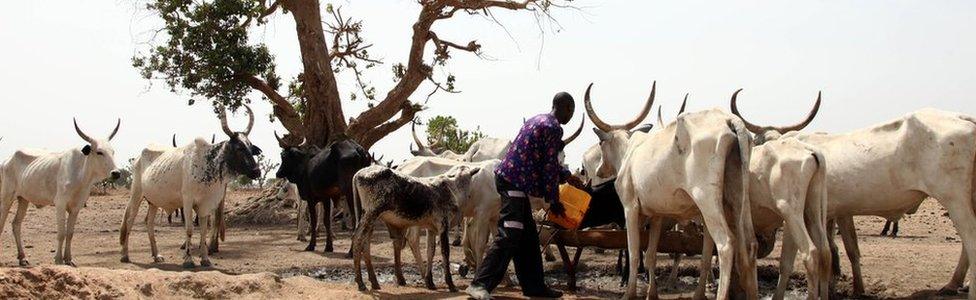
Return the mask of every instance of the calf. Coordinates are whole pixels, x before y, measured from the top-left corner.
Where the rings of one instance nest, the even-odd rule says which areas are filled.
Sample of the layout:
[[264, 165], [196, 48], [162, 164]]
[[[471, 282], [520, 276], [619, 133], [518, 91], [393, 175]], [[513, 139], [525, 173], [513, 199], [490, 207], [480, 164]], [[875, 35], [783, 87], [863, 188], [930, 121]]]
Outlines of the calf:
[[9, 211], [16, 199], [18, 207], [13, 220], [12, 228], [18, 251], [18, 261], [21, 266], [29, 265], [24, 251], [21, 233], [22, 225], [29, 203], [39, 207], [54, 205], [55, 209], [57, 237], [55, 263], [74, 266], [71, 253], [71, 246], [75, 225], [80, 211], [85, 205], [89, 197], [91, 188], [94, 183], [109, 178], [118, 179], [121, 174], [114, 161], [114, 150], [109, 143], [119, 130], [120, 120], [107, 139], [96, 139], [88, 136], [74, 123], [76, 132], [87, 144], [82, 147], [56, 153], [32, 150], [17, 150], [3, 168], [0, 192], [0, 233], [2, 233]]
[[[425, 280], [426, 287], [432, 290], [436, 288], [433, 282], [432, 269], [434, 252], [435, 236], [439, 236], [443, 259], [445, 281], [451, 292], [456, 292], [450, 270], [450, 247], [448, 243], [448, 229], [458, 210], [458, 200], [467, 198], [472, 177], [482, 169], [476, 167], [458, 166], [440, 176], [419, 178], [406, 175], [382, 166], [371, 166], [356, 173], [353, 179], [355, 201], [362, 204], [363, 212], [353, 239], [353, 254], [356, 282], [360, 290], [367, 289], [362, 278], [360, 261], [364, 258], [372, 290], [380, 289], [371, 263], [370, 242], [374, 224], [377, 219], [383, 220], [392, 236], [403, 238], [403, 231], [410, 227], [419, 226], [432, 231], [428, 236], [428, 257]], [[394, 256], [398, 258], [404, 242], [394, 241]], [[401, 277], [397, 280], [403, 282], [400, 260], [395, 258], [395, 271]]]
[[[209, 249], [207, 241], [212, 225], [219, 225], [220, 207], [223, 201], [228, 183], [242, 175], [252, 179], [260, 178], [260, 169], [254, 157], [262, 152], [247, 139], [254, 122], [254, 116], [249, 107], [245, 106], [250, 117], [250, 121], [245, 132], [234, 132], [228, 127], [225, 112], [221, 111], [219, 117], [223, 130], [230, 139], [217, 144], [208, 143], [204, 138], [198, 138], [191, 144], [177, 148], [153, 145], [144, 149], [133, 165], [133, 177], [130, 200], [126, 210], [120, 230], [121, 262], [130, 262], [128, 250], [128, 239], [131, 228], [140, 206], [144, 201], [149, 203], [147, 229], [149, 237], [152, 260], [157, 263], [164, 261], [157, 248], [154, 229], [155, 215], [159, 209], [172, 212], [180, 208], [186, 213], [192, 211], [200, 218], [200, 242], [201, 256], [200, 265], [206, 267], [212, 265], [209, 259]], [[184, 214], [184, 226], [186, 230], [185, 248], [183, 268], [193, 268], [195, 264], [190, 253], [193, 225]]]
[[[316, 244], [318, 228], [318, 210], [314, 209], [319, 202], [323, 204], [326, 232], [326, 239], [325, 252], [333, 252], [333, 235], [331, 227], [331, 207], [327, 201], [338, 203], [342, 196], [346, 199], [345, 203], [346, 211], [351, 212], [355, 210], [356, 205], [353, 201], [352, 194], [352, 178], [355, 173], [371, 164], [370, 155], [357, 143], [349, 139], [334, 141], [323, 149], [303, 143], [297, 146], [293, 146], [287, 143], [275, 133], [276, 138], [282, 148], [281, 159], [281, 164], [276, 174], [277, 178], [286, 179], [297, 187], [300, 198], [306, 201], [311, 237], [305, 251], [314, 251]], [[354, 216], [349, 220], [353, 220], [359, 215], [351, 214], [346, 214]], [[351, 249], [348, 256], [352, 254]]]

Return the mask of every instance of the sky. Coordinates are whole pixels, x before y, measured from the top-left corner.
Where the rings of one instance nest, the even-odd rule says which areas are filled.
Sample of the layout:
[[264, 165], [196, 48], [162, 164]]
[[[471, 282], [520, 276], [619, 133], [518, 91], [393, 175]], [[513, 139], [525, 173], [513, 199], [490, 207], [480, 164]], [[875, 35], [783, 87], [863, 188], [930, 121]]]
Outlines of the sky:
[[[821, 112], [807, 130], [841, 133], [897, 118], [925, 106], [976, 115], [976, 38], [976, 1], [821, 1], [797, 2], [751, 1], [612, 1], [576, 0], [579, 9], [558, 9], [552, 12], [558, 24], [540, 23], [528, 12], [497, 12], [503, 27], [485, 18], [462, 15], [435, 25], [433, 30], [442, 38], [464, 44], [473, 39], [478, 40], [487, 59], [456, 51], [447, 69], [457, 76], [458, 95], [441, 93], [433, 97], [421, 118], [446, 114], [455, 116], [464, 128], [478, 128], [491, 137], [513, 138], [524, 118], [549, 111], [552, 95], [564, 90], [576, 97], [579, 108], [567, 132], [583, 117], [582, 100], [586, 85], [593, 82], [594, 109], [608, 122], [619, 123], [633, 118], [656, 80], [658, 85], [657, 104], [663, 105], [665, 119], [673, 118], [683, 94], [689, 93], [689, 111], [718, 107], [726, 110], [731, 93], [741, 87], [740, 109], [751, 122], [767, 124], [787, 124], [799, 121], [811, 107], [818, 91], [824, 92]], [[181, 144], [222, 131], [209, 105], [187, 105], [188, 93], [172, 93], [164, 83], [147, 81], [130, 65], [132, 56], [144, 52], [158, 19], [131, 1], [12, 1], [0, 11], [0, 146], [0, 160], [5, 160], [18, 148], [61, 150], [84, 145], [71, 126], [73, 116], [90, 136], [106, 136], [120, 117], [123, 125], [113, 143], [119, 165], [150, 143], [168, 144], [174, 132]], [[342, 8], [345, 15], [364, 20], [366, 40], [376, 45], [369, 51], [386, 62], [366, 75], [383, 96], [393, 84], [390, 66], [406, 59], [411, 27], [420, 9], [416, 1], [322, 1]], [[274, 54], [279, 74], [288, 79], [302, 68], [291, 14], [270, 16], [268, 25], [253, 31], [252, 41], [266, 43]], [[250, 139], [277, 160], [278, 147], [271, 131], [284, 132], [279, 123], [269, 122], [270, 105], [254, 93], [252, 106], [259, 116]], [[407, 125], [375, 145], [371, 151], [399, 161], [409, 157], [410, 129]], [[567, 163], [577, 169], [583, 152], [597, 141], [589, 123], [581, 138], [567, 148]], [[347, 96], [356, 86], [348, 76], [340, 76], [339, 93]], [[361, 112], [365, 102], [344, 102], [347, 118]], [[231, 116], [231, 128], [246, 126], [245, 115]], [[414, 95], [425, 95], [431, 88], [425, 85]]]

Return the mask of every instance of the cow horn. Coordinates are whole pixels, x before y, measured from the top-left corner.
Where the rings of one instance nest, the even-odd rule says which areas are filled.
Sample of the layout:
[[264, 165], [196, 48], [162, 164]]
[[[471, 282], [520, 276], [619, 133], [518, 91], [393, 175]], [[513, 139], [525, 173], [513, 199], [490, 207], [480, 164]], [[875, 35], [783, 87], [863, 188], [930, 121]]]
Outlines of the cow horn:
[[174, 133], [172, 137], [172, 145], [174, 148], [177, 147], [176, 138], [176, 134]]
[[652, 85], [652, 90], [643, 108], [637, 117], [627, 123], [620, 125], [610, 125], [601, 120], [596, 114], [591, 105], [590, 93], [593, 83], [589, 85], [585, 93], [584, 102], [587, 113], [593, 122], [595, 126], [604, 131], [607, 132], [615, 130], [628, 130], [633, 128], [640, 124], [650, 111], [654, 101], [656, 92], [656, 80]]
[[215, 140], [216, 134], [212, 134], [211, 144], [214, 144], [215, 142]]
[[659, 104], [657, 112], [657, 117], [658, 125], [661, 129], [662, 128], [664, 127], [662, 117], [662, 106], [660, 105]]
[[79, 127], [75, 118], [73, 118], [74, 124], [75, 129], [78, 135], [85, 141], [89, 143], [93, 143], [93, 139], [91, 138], [82, 131]]
[[581, 133], [585, 123], [585, 117], [583, 117], [580, 125], [574, 133], [563, 141], [564, 142], [564, 146], [569, 144], [573, 142]]
[[283, 148], [284, 148], [288, 147], [288, 145], [279, 135], [275, 129], [273, 132], [275, 137], [278, 142], [280, 147]]
[[685, 110], [689, 94], [690, 93], [686, 93], [683, 100], [682, 104], [679, 110], [678, 115], [682, 114]]
[[734, 92], [731, 98], [730, 108], [731, 112], [742, 120], [746, 127], [749, 131], [755, 134], [763, 134], [763, 128], [750, 122], [743, 117], [738, 110], [737, 105], [737, 95], [742, 91], [742, 87]]
[[421, 141], [417, 135], [415, 129], [416, 122], [412, 122], [411, 130], [412, 132], [412, 136], [414, 140], [414, 143], [418, 146], [418, 150], [422, 150], [426, 148], [429, 149], [429, 147], [425, 146]]
[[109, 141], [111, 141], [117, 133], [120, 127], [121, 121], [121, 119], [119, 118], [116, 126], [111, 133], [108, 138]]
[[234, 132], [230, 129], [227, 123], [226, 108], [222, 105], [219, 107], [220, 111], [218, 114], [218, 117], [220, 121], [222, 129], [225, 133], [227, 135], [230, 137], [234, 137]]
[[245, 135], [249, 135], [253, 127], [255, 121], [255, 117], [253, 112], [251, 108], [247, 105], [244, 105], [249, 117], [249, 122], [244, 133]]
[[[818, 96], [813, 107], [805, 119], [801, 122], [793, 125], [777, 127], [766, 127], [769, 129], [776, 130], [777, 132], [784, 133], [792, 131], [797, 131], [801, 130], [807, 126], [812, 122], [819, 110], [821, 103], [821, 92], [818, 92]], [[731, 112], [743, 120], [749, 131], [757, 134], [761, 134], [765, 131], [763, 127], [754, 124], [746, 120], [745, 119], [738, 110], [737, 105], [737, 95], [743, 89], [739, 89], [732, 96], [730, 105]]]
[[821, 93], [822, 92], [818, 91], [818, 96], [814, 106], [808, 114], [805, 120], [799, 123], [790, 126], [778, 127], [779, 132], [784, 133], [792, 131], [797, 131], [801, 130], [810, 124], [818, 113], [821, 103]]

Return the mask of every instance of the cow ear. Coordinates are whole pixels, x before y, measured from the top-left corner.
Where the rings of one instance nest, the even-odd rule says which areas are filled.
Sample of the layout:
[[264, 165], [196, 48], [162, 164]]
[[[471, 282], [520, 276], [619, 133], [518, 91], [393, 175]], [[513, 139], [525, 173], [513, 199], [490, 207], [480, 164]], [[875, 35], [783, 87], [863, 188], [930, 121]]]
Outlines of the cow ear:
[[91, 153], [92, 149], [91, 145], [85, 145], [81, 150], [83, 154], [87, 156], [88, 155]]
[[601, 130], [597, 128], [593, 128], [594, 133], [596, 134], [601, 142], [603, 142], [611, 139], [611, 137], [608, 133]]

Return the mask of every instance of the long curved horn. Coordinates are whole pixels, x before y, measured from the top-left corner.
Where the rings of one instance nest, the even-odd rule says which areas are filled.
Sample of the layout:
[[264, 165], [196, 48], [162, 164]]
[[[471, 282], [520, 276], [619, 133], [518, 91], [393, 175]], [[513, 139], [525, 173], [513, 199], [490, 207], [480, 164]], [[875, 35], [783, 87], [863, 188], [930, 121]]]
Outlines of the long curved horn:
[[218, 114], [218, 117], [220, 121], [222, 130], [224, 131], [224, 133], [230, 137], [234, 137], [234, 132], [230, 129], [227, 123], [227, 117], [226, 108], [222, 105], [219, 107], [220, 111]]
[[172, 145], [174, 148], [177, 147], [176, 138], [176, 134], [174, 133], [172, 137]]
[[111, 141], [117, 133], [120, 127], [121, 121], [121, 119], [119, 118], [116, 126], [113, 130], [111, 134], [109, 135], [108, 140]]
[[740, 87], [733, 95], [731, 99], [730, 106], [731, 112], [743, 120], [748, 130], [757, 134], [762, 134], [763, 131], [770, 130], [775, 130], [781, 133], [785, 133], [791, 131], [796, 131], [801, 130], [810, 124], [818, 112], [821, 104], [821, 92], [819, 92], [814, 106], [803, 121], [793, 125], [777, 127], [771, 126], [763, 127], [750, 122], [745, 119], [738, 110], [737, 105], [737, 94], [743, 90]]
[[595, 126], [604, 131], [607, 132], [619, 129], [624, 130], [628, 130], [633, 128], [640, 124], [650, 111], [653, 105], [656, 93], [656, 80], [652, 85], [652, 90], [644, 106], [636, 118], [622, 125], [612, 125], [608, 124], [598, 117], [592, 107], [590, 97], [590, 93], [593, 83], [589, 85], [585, 93], [584, 102], [587, 113], [593, 122]]
[[249, 122], [244, 133], [245, 135], [249, 135], [253, 127], [255, 121], [255, 117], [253, 112], [251, 108], [247, 105], [244, 105], [249, 116]]
[[415, 129], [416, 122], [412, 122], [411, 130], [414, 141], [418, 148], [418, 150], [429, 149], [429, 147], [425, 146], [423, 142], [421, 142], [421, 141], [417, 135]]
[[730, 108], [731, 112], [742, 120], [746, 127], [749, 131], [755, 134], [763, 134], [763, 129], [762, 127], [750, 122], [744, 118], [738, 110], [737, 105], [737, 95], [744, 89], [740, 88], [734, 92], [731, 98]]
[[797, 131], [801, 130], [810, 124], [818, 113], [821, 103], [821, 91], [818, 91], [818, 95], [814, 106], [808, 114], [805, 120], [799, 123], [793, 125], [780, 127], [776, 128], [782, 133], [793, 131]]
[[89, 143], [93, 143], [93, 139], [91, 138], [82, 131], [79, 127], [75, 118], [73, 118], [74, 123], [74, 127], [78, 135], [85, 141]]
[[586, 118], [584, 116], [581, 121], [580, 125], [576, 131], [570, 136], [567, 138], [563, 140], [564, 144], [564, 146], [569, 144], [573, 142], [581, 133], [585, 123]]

